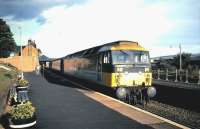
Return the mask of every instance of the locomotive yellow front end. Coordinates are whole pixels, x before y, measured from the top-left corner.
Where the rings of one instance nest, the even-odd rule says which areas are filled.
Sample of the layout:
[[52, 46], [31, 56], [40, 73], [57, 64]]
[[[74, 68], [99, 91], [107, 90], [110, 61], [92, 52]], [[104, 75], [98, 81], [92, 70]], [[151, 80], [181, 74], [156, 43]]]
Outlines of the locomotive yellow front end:
[[111, 53], [112, 59], [113, 71], [111, 75], [111, 87], [115, 88], [116, 90], [116, 94], [119, 99], [125, 99], [131, 102], [137, 103], [139, 101], [143, 103], [148, 101], [150, 97], [154, 97], [156, 93], [156, 89], [152, 86], [152, 77], [150, 60], [149, 56], [149, 52], [142, 47], [137, 43], [128, 44], [124, 43], [125, 44], [119, 44], [115, 46], [113, 46]]
[[149, 72], [149, 68], [138, 68], [142, 71], [132, 72], [122, 70], [124, 69], [139, 69], [137, 68], [136, 68], [128, 66], [123, 66], [125, 67], [115, 67], [119, 70], [115, 70], [118, 72], [112, 74], [112, 87], [120, 87], [118, 86], [124, 87], [122, 86], [126, 87], [130, 87], [145, 86], [151, 86], [152, 84], [152, 75], [150, 71]]

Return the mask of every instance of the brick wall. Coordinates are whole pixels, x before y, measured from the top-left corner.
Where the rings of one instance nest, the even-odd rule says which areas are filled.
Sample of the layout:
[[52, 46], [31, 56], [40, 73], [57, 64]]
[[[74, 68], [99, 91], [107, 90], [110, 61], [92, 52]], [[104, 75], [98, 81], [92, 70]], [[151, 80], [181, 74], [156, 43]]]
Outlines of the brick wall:
[[0, 58], [0, 61], [6, 63], [8, 63], [14, 66], [20, 70], [21, 70], [25, 72], [29, 72], [34, 71], [36, 66], [39, 65], [38, 57], [34, 56], [21, 56], [23, 57], [19, 56], [13, 56], [15, 57], [4, 58]]
[[28, 45], [23, 49], [22, 54], [22, 56], [38, 56], [39, 52], [38, 54], [38, 49], [32, 46], [33, 45]]
[[22, 57], [20, 56], [18, 56], [19, 54], [17, 56], [15, 56], [7, 58], [0, 58], [0, 62], [8, 63], [14, 66], [20, 70], [22, 70], [24, 72], [29, 72], [34, 71], [37, 65], [39, 65], [38, 55], [39, 57], [38, 49], [33, 46], [29, 44], [30, 45], [27, 45], [24, 49], [23, 47], [22, 53]]

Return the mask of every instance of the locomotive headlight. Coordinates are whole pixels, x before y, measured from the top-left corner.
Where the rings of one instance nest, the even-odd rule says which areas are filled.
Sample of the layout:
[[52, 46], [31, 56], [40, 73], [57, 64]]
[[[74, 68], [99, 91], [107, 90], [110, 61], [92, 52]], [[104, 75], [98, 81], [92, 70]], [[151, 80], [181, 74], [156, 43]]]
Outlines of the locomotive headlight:
[[156, 95], [156, 91], [155, 87], [149, 87], [147, 90], [147, 95], [151, 98], [155, 96]]
[[122, 72], [123, 70], [123, 68], [121, 67], [117, 67], [117, 72]]
[[151, 70], [149, 68], [145, 68], [145, 72], [149, 72]]
[[128, 94], [128, 90], [126, 88], [120, 87], [116, 90], [116, 95], [118, 99], [125, 99], [127, 94]]

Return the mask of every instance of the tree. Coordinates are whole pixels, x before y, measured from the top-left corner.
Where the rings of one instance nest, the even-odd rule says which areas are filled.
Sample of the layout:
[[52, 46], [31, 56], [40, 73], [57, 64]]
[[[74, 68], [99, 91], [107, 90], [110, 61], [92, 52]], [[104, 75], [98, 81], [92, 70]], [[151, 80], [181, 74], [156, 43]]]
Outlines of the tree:
[[[182, 58], [182, 67], [183, 69], [187, 69], [190, 63], [191, 58], [191, 54], [189, 53], [182, 53], [181, 60]], [[180, 66], [180, 54], [177, 54], [173, 59], [171, 62], [173, 66], [174, 65], [178, 70]]]
[[12, 32], [11, 32], [10, 28], [3, 19], [0, 19], [0, 57], [8, 57], [11, 52], [15, 51], [16, 47], [16, 44], [14, 40]]

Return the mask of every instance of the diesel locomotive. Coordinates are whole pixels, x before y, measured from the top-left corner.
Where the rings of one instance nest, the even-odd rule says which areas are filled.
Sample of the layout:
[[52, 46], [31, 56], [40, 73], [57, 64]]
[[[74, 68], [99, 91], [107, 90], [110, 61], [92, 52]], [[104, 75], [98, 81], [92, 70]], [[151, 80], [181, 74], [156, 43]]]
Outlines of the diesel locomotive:
[[150, 98], [156, 96], [156, 89], [152, 85], [152, 74], [150, 60], [149, 51], [144, 48], [140, 46], [138, 42], [126, 41], [116, 41], [114, 42], [108, 43], [98, 46], [84, 50], [71, 54], [59, 59], [53, 60], [48, 64], [48, 67], [55, 70], [58, 70], [64, 73], [72, 75], [77, 77], [86, 79], [90, 81], [93, 81], [102, 85], [108, 87], [112, 88], [115, 92], [117, 97], [121, 100], [127, 101], [134, 104], [141, 102], [143, 104], [147, 103]]

